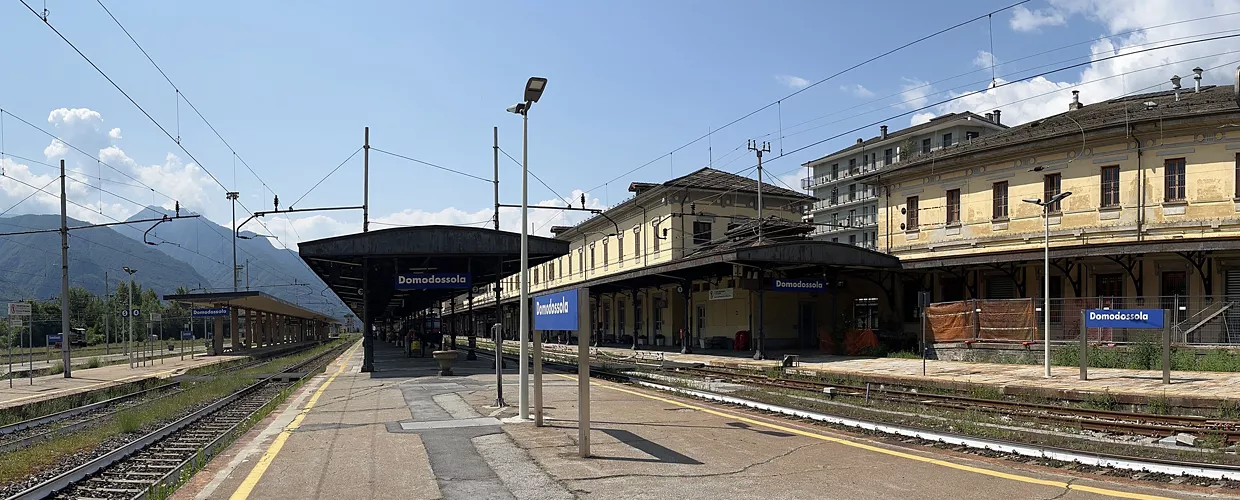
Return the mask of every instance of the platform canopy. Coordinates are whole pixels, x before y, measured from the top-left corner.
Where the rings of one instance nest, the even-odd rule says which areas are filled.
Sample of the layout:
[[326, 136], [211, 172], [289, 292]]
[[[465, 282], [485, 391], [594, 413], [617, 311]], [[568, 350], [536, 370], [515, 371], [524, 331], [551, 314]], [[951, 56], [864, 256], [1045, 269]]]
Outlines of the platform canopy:
[[328, 323], [339, 323], [338, 319], [329, 317], [317, 311], [311, 310], [283, 300], [259, 291], [239, 291], [237, 292], [224, 292], [164, 295], [163, 300], [183, 303], [198, 307], [229, 307], [240, 309], [251, 310], [297, 318], [315, 320]]
[[[397, 283], [401, 277], [419, 279], [450, 274], [468, 274], [470, 284], [480, 293], [494, 293], [494, 284], [499, 278], [519, 272], [520, 235], [516, 233], [471, 227], [434, 225], [379, 230], [299, 243], [299, 254], [310, 267], [350, 308], [360, 318], [369, 318], [398, 317], [429, 307], [444, 299], [467, 292], [469, 286], [435, 283], [422, 287], [415, 283]], [[528, 241], [530, 266], [568, 254], [569, 242], [550, 238], [530, 236]], [[363, 305], [369, 305], [369, 311], [364, 311]]]

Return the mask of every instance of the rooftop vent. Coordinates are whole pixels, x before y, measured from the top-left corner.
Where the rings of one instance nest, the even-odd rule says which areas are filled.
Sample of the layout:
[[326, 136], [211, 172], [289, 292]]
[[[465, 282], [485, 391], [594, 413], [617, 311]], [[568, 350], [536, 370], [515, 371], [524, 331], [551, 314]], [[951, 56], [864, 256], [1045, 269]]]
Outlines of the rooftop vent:
[[888, 135], [888, 127], [885, 125], [881, 125], [880, 128], [880, 138], [883, 139], [887, 139]]
[[1072, 101], [1069, 105], [1069, 111], [1075, 110], [1079, 109], [1083, 107], [1079, 100], [1079, 90], [1072, 90]]
[[1001, 124], [1001, 111], [999, 110], [994, 110], [993, 113], [993, 123], [997, 124]]

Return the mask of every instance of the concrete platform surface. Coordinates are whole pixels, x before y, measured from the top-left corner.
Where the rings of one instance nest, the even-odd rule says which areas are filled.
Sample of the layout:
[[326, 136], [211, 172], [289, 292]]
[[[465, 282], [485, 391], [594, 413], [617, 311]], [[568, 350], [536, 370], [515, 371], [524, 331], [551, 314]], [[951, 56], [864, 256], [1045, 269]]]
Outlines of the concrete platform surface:
[[[1066, 471], [948, 452], [850, 434], [600, 381], [592, 382], [593, 456], [577, 457], [577, 383], [574, 375], [545, 374], [545, 427], [511, 419], [515, 408], [495, 409], [495, 377], [490, 360], [457, 361], [457, 376], [439, 377], [429, 358], [405, 358], [397, 348], [377, 342], [375, 373], [360, 373], [361, 353], [356, 347], [307, 384], [284, 405], [172, 496], [181, 499], [352, 499], [373, 498], [458, 499], [665, 499], [669, 498], [786, 499], [1070, 499], [1133, 498], [1138, 499], [1226, 497], [1221, 491], [1120, 480], [1103, 480]], [[505, 399], [517, 403], [515, 367], [510, 363], [504, 377]]]
[[41, 400], [56, 398], [74, 393], [95, 390], [152, 377], [163, 378], [171, 378], [191, 369], [238, 359], [245, 356], [215, 356], [191, 358], [187, 356], [184, 360], [173, 358], [158, 359], [148, 362], [146, 366], [137, 366], [131, 369], [128, 364], [119, 364], [90, 369], [73, 369], [73, 378], [64, 378], [62, 374], [34, 377], [32, 385], [29, 378], [14, 378], [10, 389], [7, 377], [0, 379], [0, 408], [21, 405]]
[[[798, 369], [827, 374], [865, 376], [881, 376], [913, 382], [967, 383], [1004, 387], [1008, 386], [1069, 391], [1108, 391], [1113, 394], [1128, 394], [1145, 397], [1194, 398], [1240, 397], [1240, 373], [1190, 371], [1172, 371], [1170, 385], [1162, 384], [1162, 370], [1141, 370], [1089, 368], [1089, 380], [1079, 380], [1079, 367], [1052, 366], [1052, 378], [1044, 378], [1044, 368], [1040, 365], [998, 364], [927, 360], [926, 375], [922, 375], [922, 361], [918, 359], [849, 357], [814, 354], [801, 355]], [[709, 366], [753, 368], [761, 369], [781, 366], [782, 355], [771, 355], [779, 359], [753, 360], [750, 353], [712, 350], [688, 354], [670, 351], [643, 351], [647, 357], [660, 353], [668, 361], [686, 363], [701, 363]], [[596, 349], [616, 358], [632, 357], [634, 350], [617, 347], [602, 347]], [[575, 346], [547, 345], [548, 350], [570, 351], [575, 354]], [[517, 345], [509, 341], [508, 346]]]

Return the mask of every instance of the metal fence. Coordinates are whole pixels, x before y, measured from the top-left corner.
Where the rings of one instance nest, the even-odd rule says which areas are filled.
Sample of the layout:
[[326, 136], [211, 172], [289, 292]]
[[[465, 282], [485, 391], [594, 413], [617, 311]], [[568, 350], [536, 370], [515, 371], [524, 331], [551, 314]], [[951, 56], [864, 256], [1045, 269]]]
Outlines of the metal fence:
[[[1240, 296], [1164, 296], [1160, 297], [1099, 297], [1050, 299], [1050, 338], [1052, 342], [1072, 342], [1078, 340], [1081, 329], [1082, 311], [1090, 309], [1166, 309], [1172, 343], [1198, 345], [1240, 345]], [[956, 342], [976, 340], [1005, 342], [1036, 341], [1044, 338], [1043, 299], [977, 299], [933, 304], [926, 310], [926, 339], [936, 342]], [[1089, 328], [1086, 333], [1090, 342], [1117, 344], [1158, 341], [1161, 331], [1153, 330], [1113, 328]]]
[[[1050, 299], [1051, 340], [1078, 340], [1081, 323], [1081, 311], [1088, 309], [1116, 309], [1133, 308], [1166, 310], [1172, 336], [1172, 342], [1180, 344], [1221, 345], [1233, 344], [1240, 345], [1240, 296], [1161, 296], [1157, 297], [1102, 297]], [[1157, 340], [1161, 332], [1154, 330], [1120, 329], [1113, 328], [1092, 328], [1086, 332], [1091, 341], [1106, 343], [1125, 343]], [[1043, 326], [1042, 300], [1034, 299], [1037, 309], [1039, 329]]]

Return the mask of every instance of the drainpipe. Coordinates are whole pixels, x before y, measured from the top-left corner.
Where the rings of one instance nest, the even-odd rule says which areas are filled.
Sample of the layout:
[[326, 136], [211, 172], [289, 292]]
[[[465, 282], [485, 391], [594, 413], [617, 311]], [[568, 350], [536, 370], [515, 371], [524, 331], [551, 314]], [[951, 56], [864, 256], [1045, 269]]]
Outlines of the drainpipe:
[[886, 204], [885, 208], [886, 216], [886, 233], [885, 237], [886, 243], [886, 253], [891, 254], [891, 214], [890, 209], [891, 205], [890, 196], [890, 186], [884, 186], [886, 193]]
[[[645, 239], [644, 237], [647, 232], [644, 227], [648, 220], [647, 211], [644, 206], [639, 204], [639, 207], [642, 211], [642, 219], [639, 223], [639, 231], [638, 244], [642, 249], [643, 267], [648, 265], [648, 252], [644, 245]], [[657, 234], [653, 236], [657, 238]]]

